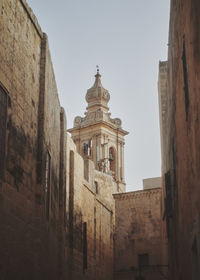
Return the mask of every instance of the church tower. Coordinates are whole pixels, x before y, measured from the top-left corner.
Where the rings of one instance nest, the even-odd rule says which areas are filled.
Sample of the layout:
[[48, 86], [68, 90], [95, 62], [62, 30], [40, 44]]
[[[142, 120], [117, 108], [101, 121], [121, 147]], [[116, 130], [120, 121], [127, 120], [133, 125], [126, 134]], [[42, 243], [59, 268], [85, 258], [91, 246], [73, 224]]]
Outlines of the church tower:
[[68, 130], [71, 134], [73, 140], [77, 146], [77, 150], [83, 158], [88, 158], [94, 161], [95, 167], [98, 171], [106, 173], [112, 176], [114, 181], [117, 183], [117, 188], [118, 192], [125, 192], [124, 167], [124, 136], [129, 133], [121, 128], [121, 120], [118, 118], [110, 118], [111, 114], [109, 111], [108, 104], [110, 97], [108, 90], [104, 89], [101, 82], [101, 76], [98, 68], [95, 77], [95, 81], [93, 86], [87, 90], [86, 99], [88, 106], [85, 113], [85, 117], [76, 116], [74, 120], [74, 127]]

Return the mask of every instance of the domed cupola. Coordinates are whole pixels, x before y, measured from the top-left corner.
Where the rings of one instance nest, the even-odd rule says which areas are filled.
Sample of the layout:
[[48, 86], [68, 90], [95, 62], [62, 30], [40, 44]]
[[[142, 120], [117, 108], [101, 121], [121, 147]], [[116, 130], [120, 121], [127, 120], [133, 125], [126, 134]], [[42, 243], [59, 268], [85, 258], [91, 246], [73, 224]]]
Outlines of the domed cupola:
[[108, 111], [109, 109], [107, 105], [110, 99], [110, 95], [108, 91], [109, 90], [104, 89], [101, 82], [101, 76], [99, 72], [99, 70], [97, 67], [97, 73], [95, 76], [95, 80], [94, 84], [91, 88], [87, 90], [86, 99], [86, 100], [88, 103], [88, 111], [94, 111], [98, 109], [99, 108], [103, 109], [103, 111]]

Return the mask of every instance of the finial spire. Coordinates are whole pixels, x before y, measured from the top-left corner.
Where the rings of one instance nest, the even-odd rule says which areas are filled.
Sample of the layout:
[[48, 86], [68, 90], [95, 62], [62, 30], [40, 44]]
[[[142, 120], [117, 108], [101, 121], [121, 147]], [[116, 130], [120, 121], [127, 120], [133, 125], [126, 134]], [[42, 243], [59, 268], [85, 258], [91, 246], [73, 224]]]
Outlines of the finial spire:
[[97, 74], [99, 74], [99, 67], [100, 66], [96, 65], [97, 70]]
[[96, 80], [95, 82], [99, 81], [99, 82], [102, 87], [100, 79], [101, 78], [101, 74], [99, 72], [99, 65], [96, 65], [97, 71], [96, 76], [95, 74]]

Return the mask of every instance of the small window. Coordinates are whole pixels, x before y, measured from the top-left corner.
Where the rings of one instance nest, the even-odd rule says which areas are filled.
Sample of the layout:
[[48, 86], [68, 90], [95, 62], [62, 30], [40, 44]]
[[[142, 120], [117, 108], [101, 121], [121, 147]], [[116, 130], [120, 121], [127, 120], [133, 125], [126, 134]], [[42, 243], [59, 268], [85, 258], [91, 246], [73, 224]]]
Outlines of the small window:
[[1, 127], [0, 132], [0, 177], [4, 176], [3, 175], [4, 165], [5, 161], [5, 157], [6, 139], [6, 132], [7, 114], [7, 95], [4, 90], [0, 87], [0, 129]]
[[91, 138], [88, 142], [83, 144], [83, 149], [84, 155], [89, 156], [93, 155], [92, 154], [92, 140]]
[[84, 143], [83, 146], [84, 155], [88, 155], [88, 144], [86, 143]]
[[149, 265], [149, 256], [146, 252], [145, 254], [139, 254], [138, 257], [138, 263], [139, 267], [144, 267]]
[[94, 185], [94, 191], [97, 195], [98, 193], [98, 184], [95, 180]]
[[115, 155], [115, 151], [113, 147], [110, 147], [109, 150], [109, 168], [112, 173], [113, 176], [115, 176], [116, 162]]

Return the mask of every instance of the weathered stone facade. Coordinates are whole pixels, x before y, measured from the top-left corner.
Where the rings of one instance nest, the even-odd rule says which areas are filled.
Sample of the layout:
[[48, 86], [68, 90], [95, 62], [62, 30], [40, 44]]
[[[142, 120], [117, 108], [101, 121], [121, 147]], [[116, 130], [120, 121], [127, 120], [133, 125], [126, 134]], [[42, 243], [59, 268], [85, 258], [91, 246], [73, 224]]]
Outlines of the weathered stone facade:
[[[69, 279], [112, 279], [113, 271], [113, 224], [114, 220], [113, 216], [114, 202], [111, 191], [113, 189], [112, 185], [114, 184], [112, 177], [94, 169], [94, 163], [90, 160], [86, 159], [84, 160], [76, 150], [76, 146], [68, 134], [67, 151], [67, 158], [69, 158], [69, 163], [67, 169], [67, 197], [66, 208], [68, 227], [66, 230], [68, 238], [68, 242], [66, 250], [68, 255], [67, 262], [69, 266]], [[86, 227], [86, 231], [84, 234], [84, 227]], [[87, 241], [84, 238], [85, 233]], [[105, 192], [107, 196], [103, 196]]]
[[199, 111], [200, 97], [199, 93], [200, 83], [200, 22], [199, 18], [200, 12], [200, 2], [196, 0], [182, 1], [184, 0], [171, 0], [168, 58], [167, 87], [165, 90], [166, 96], [165, 128], [161, 128], [162, 152], [162, 167], [163, 185], [165, 190], [163, 194], [163, 203], [165, 199], [165, 209], [163, 217], [166, 223], [166, 234], [168, 238], [169, 265], [170, 277], [171, 280], [200, 279], [200, 202], [200, 193], [199, 189], [200, 185], [200, 148], [200, 134]]
[[[67, 132], [65, 110], [60, 106], [47, 38], [25, 0], [0, 0], [0, 154], [0, 276], [1, 280], [22, 279], [42, 280], [77, 279], [105, 280], [113, 279], [114, 254], [126, 246], [127, 239], [133, 246], [133, 235], [131, 234], [119, 244], [116, 241], [114, 249], [114, 236], [126, 234], [133, 223], [138, 224], [137, 229], [142, 229], [145, 221], [150, 234], [142, 233], [136, 236], [134, 257], [147, 245], [149, 251], [153, 250], [151, 264], [157, 263], [159, 253], [157, 249], [160, 243], [159, 231], [160, 227], [158, 221], [159, 217], [158, 204], [160, 193], [158, 189], [141, 191], [129, 194], [121, 193], [125, 191], [124, 166], [124, 137], [128, 133], [121, 128], [121, 120], [117, 118], [111, 119], [107, 104], [111, 95], [102, 86], [98, 70], [93, 88], [87, 91], [86, 99], [88, 106], [85, 118], [75, 117], [74, 128], [69, 130], [72, 134], [72, 139]], [[136, 215], [123, 224], [122, 213], [126, 216], [130, 209], [135, 209]], [[124, 197], [130, 197], [123, 213], [119, 212]], [[134, 258], [134, 263], [129, 265], [137, 266]], [[118, 193], [113, 199], [113, 193]], [[128, 250], [127, 258], [131, 254]], [[115, 254], [115, 267], [117, 262]], [[154, 245], [150, 244], [150, 239]]]
[[117, 188], [112, 176], [95, 170], [93, 162], [88, 159], [83, 159], [76, 151], [75, 145], [66, 132], [66, 123], [64, 110], [60, 106], [48, 45], [47, 37], [41, 30], [36, 19], [25, 1], [13, 0], [0, 2], [0, 9], [2, 17], [0, 23], [1, 33], [0, 40], [0, 80], [1, 84], [0, 93], [1, 106], [0, 111], [2, 115], [0, 141], [1, 151], [1, 172], [0, 191], [1, 203], [0, 220], [1, 224], [0, 233], [1, 244], [0, 249], [1, 256], [0, 265], [1, 279], [111, 279], [113, 272], [113, 247], [114, 201], [112, 197], [113, 191]]
[[63, 194], [65, 186], [65, 162], [60, 155], [65, 153], [65, 121], [64, 110], [60, 107], [48, 45], [47, 37], [42, 32], [34, 16], [25, 1], [1, 0], [0, 5], [1, 18], [0, 23], [0, 93], [1, 105], [0, 112], [4, 114], [1, 119], [1, 127], [0, 144], [1, 148], [0, 211], [0, 255], [0, 271], [1, 279], [55, 279], [60, 275], [63, 258], [62, 244], [63, 240], [63, 229], [60, 225], [64, 218], [64, 209]]
[[125, 279], [140, 279], [153, 280], [157, 279], [161, 280], [163, 276], [167, 277], [167, 268], [161, 264], [161, 237], [160, 224], [161, 220], [160, 213], [160, 206], [161, 188], [149, 188], [147, 186], [149, 181], [151, 187], [153, 179], [146, 179], [145, 189], [140, 191], [130, 192], [118, 194], [114, 194], [116, 211], [116, 222], [115, 226], [116, 228], [114, 240], [115, 245], [114, 264], [114, 279], [118, 280]]

